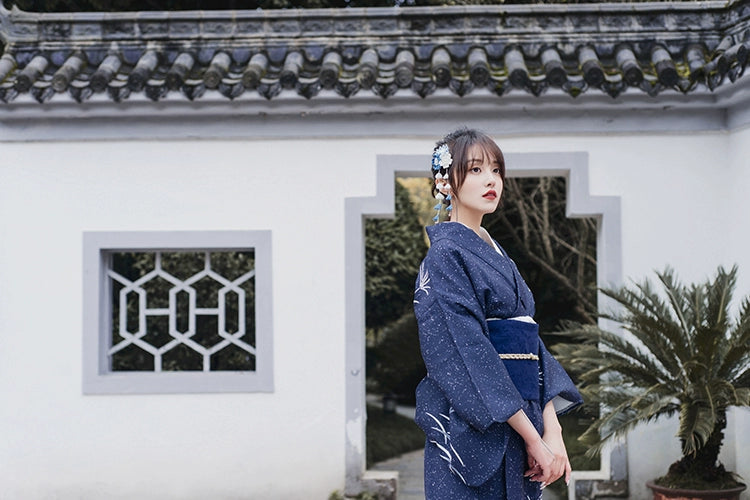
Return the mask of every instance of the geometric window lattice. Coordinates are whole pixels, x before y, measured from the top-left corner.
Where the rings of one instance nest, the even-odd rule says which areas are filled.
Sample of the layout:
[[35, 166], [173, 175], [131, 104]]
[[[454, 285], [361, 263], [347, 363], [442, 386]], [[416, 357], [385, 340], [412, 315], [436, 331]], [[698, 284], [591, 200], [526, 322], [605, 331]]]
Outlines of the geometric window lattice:
[[83, 325], [82, 390], [85, 395], [121, 394], [234, 393], [274, 392], [272, 230], [209, 231], [88, 231], [83, 233]]
[[107, 283], [110, 293], [110, 344], [107, 352], [110, 372], [117, 372], [256, 371], [255, 258], [254, 249], [237, 251], [108, 251]]

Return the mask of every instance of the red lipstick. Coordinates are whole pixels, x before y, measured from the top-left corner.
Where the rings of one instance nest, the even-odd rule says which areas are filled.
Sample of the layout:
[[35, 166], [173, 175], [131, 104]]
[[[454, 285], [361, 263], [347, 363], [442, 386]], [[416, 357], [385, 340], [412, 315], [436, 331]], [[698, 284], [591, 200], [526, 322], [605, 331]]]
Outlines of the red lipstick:
[[485, 198], [494, 200], [497, 196], [497, 194], [495, 190], [490, 190], [484, 194], [483, 197]]

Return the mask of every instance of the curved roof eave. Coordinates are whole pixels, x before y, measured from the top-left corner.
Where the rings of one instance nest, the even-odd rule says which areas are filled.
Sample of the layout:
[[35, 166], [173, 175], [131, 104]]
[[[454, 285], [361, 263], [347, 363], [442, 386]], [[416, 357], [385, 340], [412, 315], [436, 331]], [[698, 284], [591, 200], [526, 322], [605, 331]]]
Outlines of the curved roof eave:
[[39, 14], [0, 8], [0, 35], [7, 44], [0, 61], [0, 107], [31, 102], [40, 104], [148, 101], [171, 105], [178, 100], [197, 102], [209, 100], [329, 103], [337, 99], [355, 106], [373, 99], [386, 109], [390, 100], [436, 103], [440, 100], [489, 95], [505, 105], [530, 99], [547, 103], [598, 100], [617, 102], [680, 100], [681, 96], [705, 103], [716, 90], [730, 86], [744, 75], [750, 52], [750, 0], [730, 1], [569, 4], [252, 11], [202, 11]]

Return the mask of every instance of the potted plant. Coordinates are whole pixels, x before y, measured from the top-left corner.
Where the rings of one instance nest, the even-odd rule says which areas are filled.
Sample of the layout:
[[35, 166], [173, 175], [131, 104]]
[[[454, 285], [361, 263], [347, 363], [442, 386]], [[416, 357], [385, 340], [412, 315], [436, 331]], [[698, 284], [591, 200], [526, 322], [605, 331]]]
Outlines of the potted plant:
[[655, 290], [649, 281], [601, 291], [617, 305], [616, 311], [602, 316], [622, 329], [617, 334], [592, 325], [566, 324], [561, 334], [574, 338], [575, 342], [558, 344], [554, 349], [559, 359], [577, 374], [584, 398], [589, 402], [600, 404], [600, 414], [579, 439], [590, 445], [589, 454], [597, 454], [606, 441], [624, 435], [636, 425], [675, 415], [679, 417], [678, 437], [681, 443], [682, 457], [670, 466], [666, 474], [647, 484], [654, 492], [654, 499], [674, 498], [689, 499], [697, 498], [738, 499], [745, 486], [737, 475], [724, 469], [718, 458], [723, 440], [728, 407], [750, 405], [750, 296], [743, 299], [736, 318], [730, 318], [730, 307], [738, 270], [735, 265], [729, 272], [720, 266], [715, 277], [699, 284], [683, 285], [670, 268], [658, 274], [661, 290]]

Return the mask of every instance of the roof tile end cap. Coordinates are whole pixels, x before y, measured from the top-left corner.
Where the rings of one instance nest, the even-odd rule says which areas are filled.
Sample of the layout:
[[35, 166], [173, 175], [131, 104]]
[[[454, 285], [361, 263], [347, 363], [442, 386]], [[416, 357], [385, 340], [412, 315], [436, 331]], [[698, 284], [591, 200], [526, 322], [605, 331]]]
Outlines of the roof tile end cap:
[[20, 40], [27, 41], [33, 41], [37, 33], [37, 24], [34, 15], [21, 10], [15, 5], [9, 10], [0, 2], [0, 38], [4, 43], [9, 43]]

